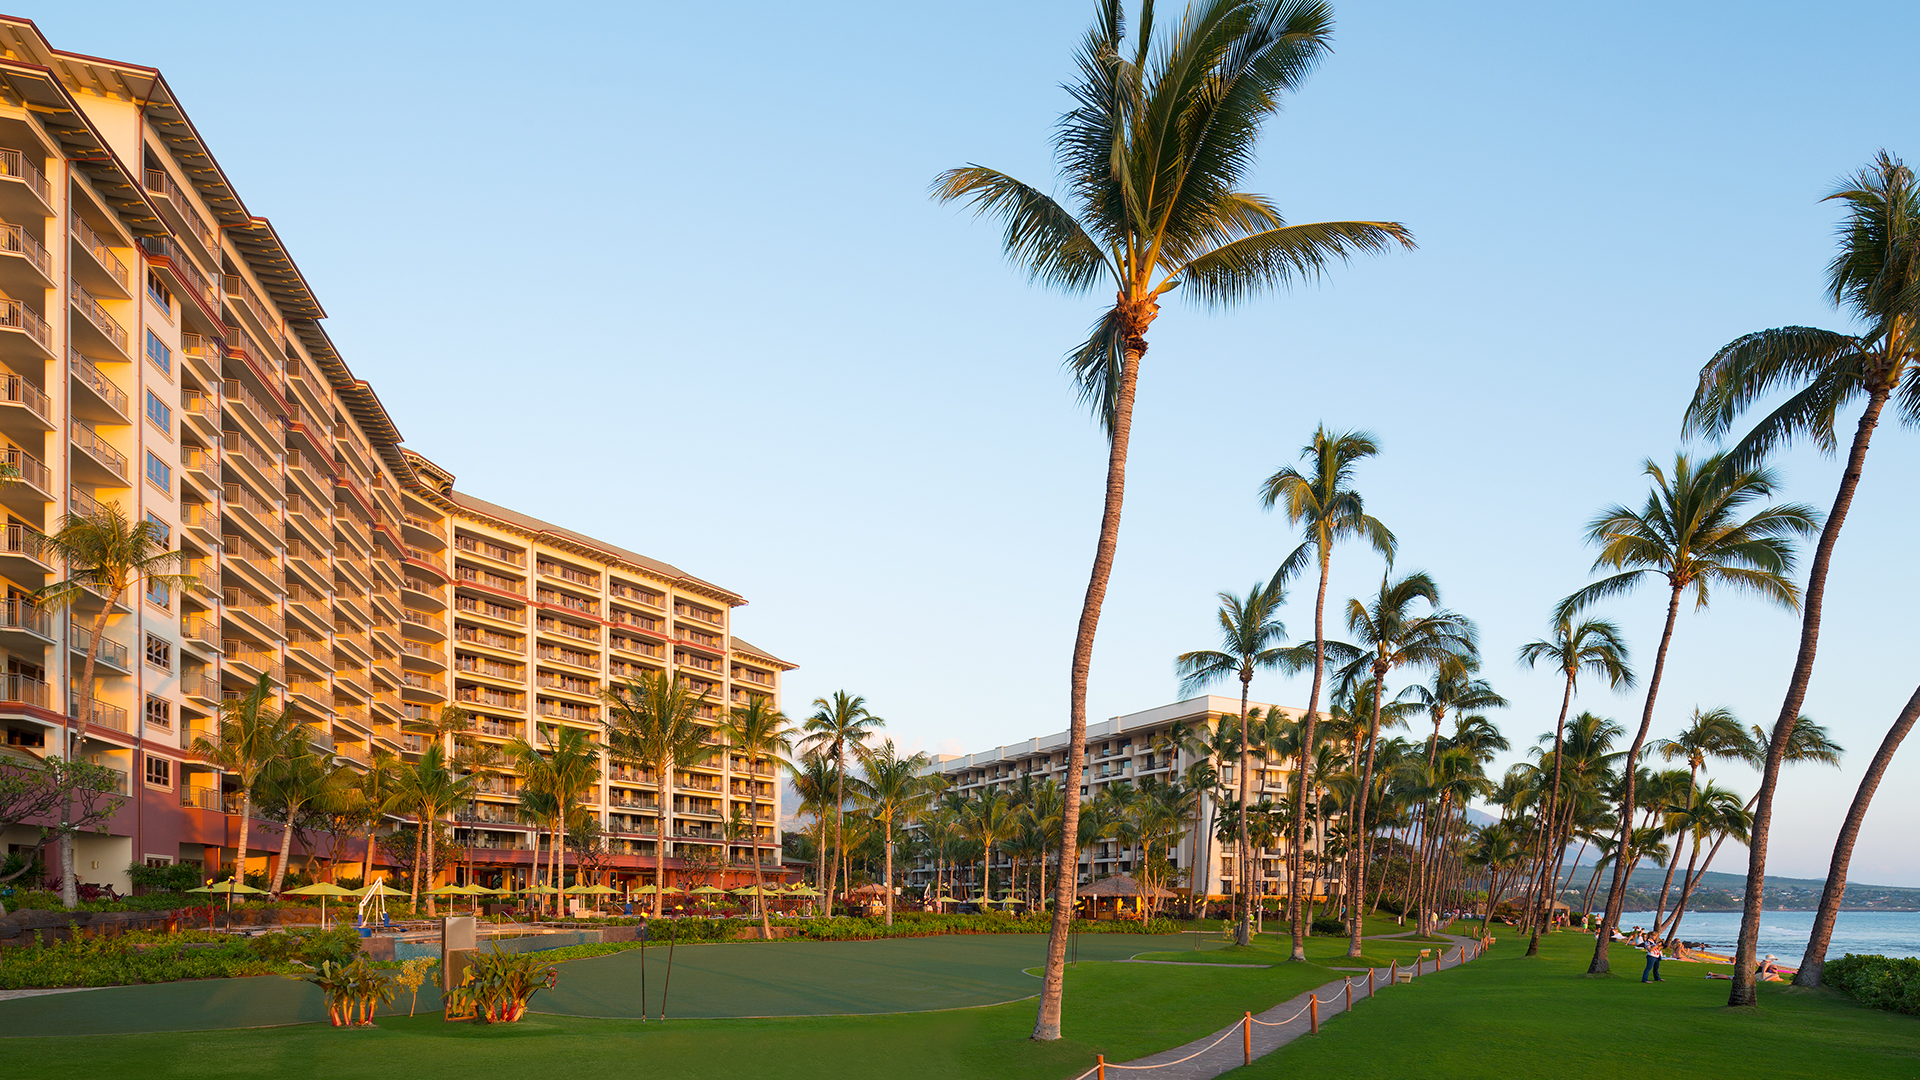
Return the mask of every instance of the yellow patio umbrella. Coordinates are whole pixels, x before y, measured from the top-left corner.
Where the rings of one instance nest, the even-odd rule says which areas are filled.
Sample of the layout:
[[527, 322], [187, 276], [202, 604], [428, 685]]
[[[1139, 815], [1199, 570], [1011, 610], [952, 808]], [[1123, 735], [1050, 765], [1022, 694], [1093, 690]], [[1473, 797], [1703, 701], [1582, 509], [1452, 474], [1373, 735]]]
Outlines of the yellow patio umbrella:
[[324, 930], [327, 924], [326, 913], [326, 905], [328, 897], [350, 897], [356, 895], [351, 891], [331, 882], [321, 882], [297, 888], [285, 890], [283, 895], [305, 895], [320, 897], [321, 915], [320, 927]]
[[231, 911], [233, 895], [237, 893], [244, 894], [262, 894], [263, 890], [254, 888], [236, 880], [229, 880], [224, 882], [216, 883], [209, 882], [207, 886], [190, 890], [188, 892], [201, 892], [213, 894], [225, 894], [228, 898], [228, 910]]
[[394, 889], [383, 881], [373, 885], [364, 886], [358, 889], [349, 890], [350, 895], [357, 897], [364, 898], [370, 890], [377, 890], [379, 895], [389, 897], [406, 897], [410, 895], [407, 891]]

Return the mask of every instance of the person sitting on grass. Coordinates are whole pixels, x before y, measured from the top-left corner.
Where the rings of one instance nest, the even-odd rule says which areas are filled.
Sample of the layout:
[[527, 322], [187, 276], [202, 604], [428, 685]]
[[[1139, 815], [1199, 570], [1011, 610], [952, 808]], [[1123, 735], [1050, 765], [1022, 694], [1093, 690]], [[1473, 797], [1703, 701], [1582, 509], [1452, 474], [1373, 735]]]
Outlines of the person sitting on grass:
[[1649, 981], [1659, 982], [1664, 981], [1659, 972], [1660, 964], [1664, 954], [1658, 942], [1649, 941], [1647, 947], [1647, 961], [1642, 980], [1643, 984]]

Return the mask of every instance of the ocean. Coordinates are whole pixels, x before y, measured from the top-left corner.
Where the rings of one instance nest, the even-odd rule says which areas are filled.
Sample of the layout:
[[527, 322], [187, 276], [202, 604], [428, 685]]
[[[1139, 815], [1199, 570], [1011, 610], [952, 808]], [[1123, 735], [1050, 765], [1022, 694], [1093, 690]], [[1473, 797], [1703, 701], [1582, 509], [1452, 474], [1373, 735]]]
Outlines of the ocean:
[[[1848, 953], [1908, 957], [1920, 957], [1920, 912], [1879, 912], [1843, 911], [1837, 918], [1828, 953], [1829, 960]], [[1771, 953], [1787, 966], [1797, 965], [1804, 955], [1815, 914], [1810, 911], [1765, 911], [1762, 915], [1757, 955], [1763, 957]], [[1683, 916], [1680, 937], [1687, 941], [1704, 942], [1716, 950], [1731, 952], [1737, 940], [1741, 917], [1739, 912], [1689, 912]], [[1654, 917], [1652, 911], [1625, 912], [1619, 924], [1624, 929], [1653, 926]]]

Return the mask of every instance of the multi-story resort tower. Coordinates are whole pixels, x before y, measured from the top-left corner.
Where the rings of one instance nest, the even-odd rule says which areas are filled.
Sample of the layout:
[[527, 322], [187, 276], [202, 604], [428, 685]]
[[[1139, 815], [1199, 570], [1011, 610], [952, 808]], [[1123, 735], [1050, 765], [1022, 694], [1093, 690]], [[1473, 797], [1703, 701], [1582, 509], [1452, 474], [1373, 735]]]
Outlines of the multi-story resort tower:
[[[7, 661], [0, 713], [8, 754], [71, 754], [116, 769], [129, 800], [104, 834], [79, 838], [79, 879], [126, 888], [128, 864], [186, 862], [260, 870], [280, 849], [279, 826], [256, 820], [242, 854], [233, 779], [192, 751], [196, 738], [214, 733], [219, 704], [268, 678], [279, 705], [302, 719], [313, 743], [358, 768], [382, 751], [416, 756], [425, 744], [412, 727], [453, 703], [475, 717], [467, 739], [502, 746], [565, 725], [599, 734], [608, 683], [668, 670], [692, 681], [709, 721], [758, 694], [777, 698], [786, 662], [731, 635], [731, 612], [744, 598], [665, 563], [457, 492], [451, 475], [410, 450], [372, 388], [354, 377], [320, 325], [324, 311], [270, 223], [247, 208], [158, 70], [54, 50], [30, 21], [0, 18], [0, 438], [18, 479], [0, 486], [7, 521], [0, 547], [0, 651]], [[631, 881], [666, 841], [669, 869], [746, 862], [752, 839], [729, 822], [754, 821], [768, 862], [779, 847], [776, 779], [768, 763], [725, 754], [674, 775], [670, 807], [659, 806], [652, 776], [607, 763], [585, 806], [600, 819], [616, 874]], [[54, 613], [27, 597], [65, 571], [39, 552], [38, 535], [108, 503], [163, 530], [203, 587], [130, 596], [112, 612], [102, 639], [90, 716], [77, 717], [77, 683], [102, 596]], [[456, 812], [457, 834], [483, 879], [525, 881], [532, 827], [516, 812], [519, 780], [509, 767]], [[14, 851], [38, 843], [39, 830], [20, 827], [4, 839]]]
[[[1223, 720], [1238, 722], [1239, 699], [1205, 695], [1088, 725], [1082, 806], [1116, 784], [1138, 784], [1150, 777], [1164, 782], [1186, 778], [1191, 765], [1210, 760], [1222, 785], [1230, 790], [1236, 783], [1237, 760], [1209, 753], [1203, 745]], [[940, 758], [930, 770], [947, 783], [947, 790], [970, 796], [988, 788], [1017, 789], [1023, 779], [1065, 781], [1069, 744], [1067, 731], [967, 755]], [[1170, 857], [1182, 875], [1176, 891], [1193, 896], [1221, 896], [1235, 889], [1238, 873], [1231, 845], [1205, 839], [1208, 827], [1217, 823], [1224, 807], [1214, 791], [1202, 791], [1197, 810], [1198, 828], [1189, 827]], [[1139, 848], [1110, 837], [1080, 847], [1080, 882], [1133, 871]], [[1289, 799], [1292, 764], [1254, 754], [1249, 773], [1251, 803]], [[1256, 894], [1284, 888], [1286, 855], [1291, 842], [1283, 838], [1278, 845], [1256, 849], [1261, 862], [1252, 880]], [[999, 887], [1008, 882], [1012, 864], [1005, 852], [995, 852], [994, 877]], [[924, 858], [910, 873], [910, 881], [923, 886], [933, 879], [933, 864]], [[1304, 711], [1252, 702], [1250, 706], [1298, 720]], [[973, 867], [961, 868], [962, 880], [978, 882]], [[1309, 869], [1309, 888], [1321, 888]]]

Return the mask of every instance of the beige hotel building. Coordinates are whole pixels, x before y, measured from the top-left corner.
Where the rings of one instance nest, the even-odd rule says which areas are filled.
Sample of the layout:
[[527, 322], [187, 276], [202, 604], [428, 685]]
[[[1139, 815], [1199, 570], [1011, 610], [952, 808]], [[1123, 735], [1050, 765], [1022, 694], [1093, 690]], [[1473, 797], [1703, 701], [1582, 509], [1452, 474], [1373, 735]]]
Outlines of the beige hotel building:
[[[0, 488], [7, 522], [0, 543], [0, 652], [7, 662], [0, 721], [8, 754], [60, 754], [99, 597], [71, 612], [39, 611], [24, 598], [64, 572], [36, 554], [35, 535], [104, 503], [158, 524], [185, 553], [204, 590], [129, 596], [112, 614], [101, 647], [92, 715], [74, 718], [76, 755], [118, 770], [129, 801], [106, 834], [81, 839], [80, 880], [126, 888], [129, 863], [233, 863], [239, 827], [232, 781], [189, 749], [213, 725], [219, 704], [266, 677], [318, 744], [349, 763], [423, 749], [407, 725], [457, 702], [477, 719], [471, 738], [503, 745], [552, 724], [599, 731], [602, 688], [643, 672], [676, 671], [704, 694], [708, 720], [758, 695], [778, 697], [785, 661], [732, 635], [731, 613], [745, 598], [666, 563], [466, 495], [448, 472], [410, 450], [370, 385], [354, 376], [321, 327], [325, 312], [270, 223], [247, 208], [159, 70], [55, 50], [28, 20], [0, 17], [0, 442], [21, 479]], [[695, 851], [748, 863], [749, 840], [723, 831], [736, 810], [756, 821], [767, 862], [778, 863], [778, 781], [768, 763], [728, 756], [674, 775], [669, 808], [657, 804], [653, 776], [608, 766], [589, 802], [608, 835], [615, 872], [629, 880], [650, 864], [665, 824], [670, 870]], [[519, 783], [509, 772], [460, 810], [457, 839], [470, 846], [482, 880], [525, 877], [531, 828], [514, 813]], [[254, 821], [246, 864], [260, 871], [281, 846], [278, 825]], [[16, 851], [38, 843], [39, 830], [20, 826], [2, 839]]]

